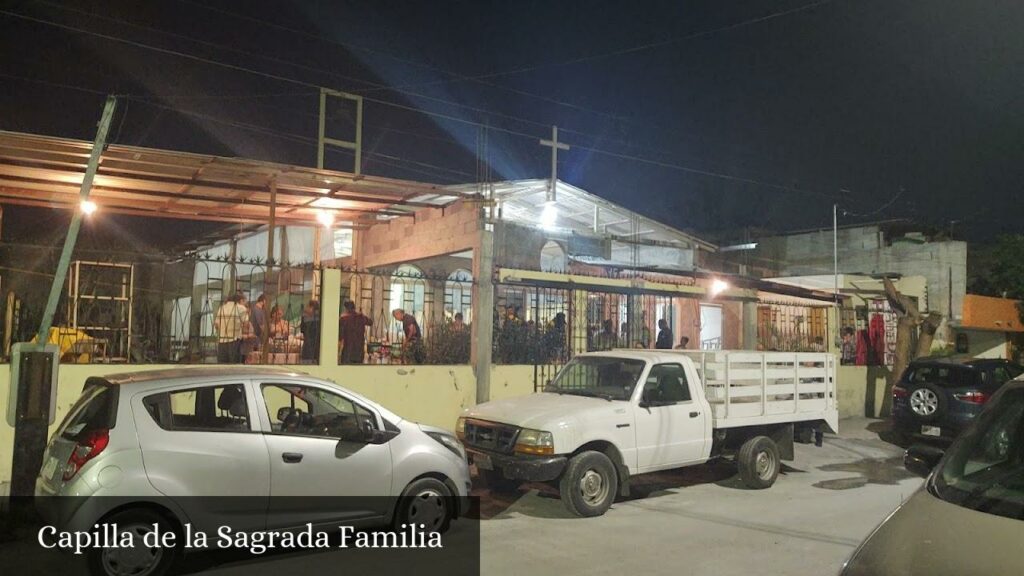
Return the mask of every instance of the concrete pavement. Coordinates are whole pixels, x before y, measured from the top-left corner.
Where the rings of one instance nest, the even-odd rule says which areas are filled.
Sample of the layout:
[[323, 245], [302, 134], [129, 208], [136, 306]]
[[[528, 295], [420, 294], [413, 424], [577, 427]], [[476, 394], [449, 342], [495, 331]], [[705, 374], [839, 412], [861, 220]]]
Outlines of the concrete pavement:
[[635, 479], [636, 496], [616, 503], [604, 517], [585, 519], [570, 517], [553, 490], [545, 486], [524, 486], [519, 497], [489, 495], [482, 489], [482, 574], [489, 575], [650, 574], [740, 576], [753, 574], [820, 575], [837, 574], [842, 563], [873, 528], [923, 483], [902, 469], [902, 449], [879, 439], [875, 431], [881, 422], [853, 418], [842, 422], [840, 436], [827, 436], [823, 448], [797, 444], [795, 461], [787, 464], [774, 487], [760, 492], [743, 488], [736, 478], [734, 468], [724, 463], [668, 472]]

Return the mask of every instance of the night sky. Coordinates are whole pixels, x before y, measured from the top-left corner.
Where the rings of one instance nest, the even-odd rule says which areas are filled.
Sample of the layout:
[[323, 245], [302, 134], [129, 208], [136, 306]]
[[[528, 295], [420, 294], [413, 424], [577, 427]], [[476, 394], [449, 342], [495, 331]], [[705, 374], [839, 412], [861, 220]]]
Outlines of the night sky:
[[[364, 139], [367, 173], [443, 183], [476, 182], [480, 125], [487, 124], [487, 156], [493, 180], [548, 177], [550, 152], [536, 144], [556, 123], [573, 149], [560, 155], [560, 178], [646, 215], [720, 240], [741, 239], [746, 228], [778, 231], [831, 225], [832, 203], [845, 212], [840, 223], [907, 217], [976, 241], [1020, 230], [1017, 201], [1024, 172], [1024, 4], [1018, 0], [972, 2], [944, 0], [769, 0], [738, 2], [483, 1], [421, 2], [386, 1], [250, 2], [171, 0], [62, 3], [8, 0], [0, 9], [0, 110], [0, 129], [92, 139], [105, 93], [126, 94], [112, 132], [119, 143], [314, 165], [318, 85], [366, 95]], [[332, 105], [330, 135], [350, 136], [352, 109]], [[332, 153], [327, 167], [351, 170], [352, 155]], [[215, 60], [234, 69], [195, 60]], [[192, 55], [191, 59], [152, 48]]]

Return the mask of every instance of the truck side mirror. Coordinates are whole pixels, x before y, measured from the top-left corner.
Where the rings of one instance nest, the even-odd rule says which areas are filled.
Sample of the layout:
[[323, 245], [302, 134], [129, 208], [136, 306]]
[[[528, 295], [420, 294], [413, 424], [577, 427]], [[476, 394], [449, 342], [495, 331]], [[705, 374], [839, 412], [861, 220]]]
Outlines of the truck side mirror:
[[904, 457], [904, 465], [907, 470], [921, 477], [928, 477], [944, 455], [944, 451], [936, 447], [918, 444], [909, 447], [906, 451]]

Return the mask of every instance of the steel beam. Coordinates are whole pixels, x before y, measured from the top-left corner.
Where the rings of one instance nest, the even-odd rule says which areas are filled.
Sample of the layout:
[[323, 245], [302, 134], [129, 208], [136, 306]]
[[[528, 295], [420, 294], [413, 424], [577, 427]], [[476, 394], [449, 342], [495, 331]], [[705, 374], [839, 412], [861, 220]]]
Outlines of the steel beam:
[[[55, 275], [53, 279], [45, 310], [37, 334], [37, 342], [44, 345], [47, 341], [49, 332], [67, 274], [71, 258], [81, 225], [83, 214], [81, 210], [76, 210], [73, 215], [69, 228]], [[115, 96], [108, 96], [98, 127], [97, 133], [82, 182], [79, 196], [81, 202], [87, 202], [98, 167], [100, 158], [106, 143], [108, 133], [117, 102]]]

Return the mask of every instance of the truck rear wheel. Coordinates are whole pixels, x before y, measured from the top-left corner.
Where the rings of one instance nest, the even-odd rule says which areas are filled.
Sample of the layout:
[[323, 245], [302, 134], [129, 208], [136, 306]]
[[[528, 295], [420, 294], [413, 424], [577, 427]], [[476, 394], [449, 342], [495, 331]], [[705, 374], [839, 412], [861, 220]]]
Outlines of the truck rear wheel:
[[559, 482], [559, 488], [561, 499], [568, 510], [577, 516], [590, 517], [603, 515], [614, 501], [618, 490], [618, 479], [615, 466], [605, 454], [595, 451], [587, 451], [574, 456], [569, 462]]
[[772, 440], [765, 436], [756, 436], [747, 440], [741, 447], [736, 458], [741, 479], [747, 487], [755, 489], [765, 489], [771, 487], [775, 482], [781, 468], [781, 460], [778, 448]]

